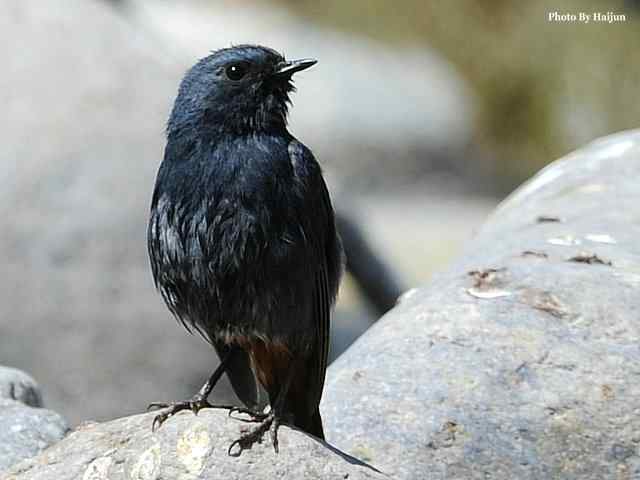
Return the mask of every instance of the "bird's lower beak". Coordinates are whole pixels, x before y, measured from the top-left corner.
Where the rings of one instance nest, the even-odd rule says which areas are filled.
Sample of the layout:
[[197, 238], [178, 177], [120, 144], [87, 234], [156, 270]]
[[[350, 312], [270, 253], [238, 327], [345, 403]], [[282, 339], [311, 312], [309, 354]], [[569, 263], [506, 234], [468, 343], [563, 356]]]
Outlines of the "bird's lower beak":
[[296, 72], [298, 72], [309, 68], [317, 63], [317, 60], [313, 59], [298, 59], [300, 60], [286, 61], [282, 62], [278, 65], [274, 75], [281, 76], [289, 76]]

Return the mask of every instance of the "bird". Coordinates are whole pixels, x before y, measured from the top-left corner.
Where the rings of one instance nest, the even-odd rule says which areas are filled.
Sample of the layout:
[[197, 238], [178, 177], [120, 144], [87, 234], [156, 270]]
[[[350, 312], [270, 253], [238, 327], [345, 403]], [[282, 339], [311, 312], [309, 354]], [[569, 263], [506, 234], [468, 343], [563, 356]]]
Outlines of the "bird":
[[[319, 408], [326, 374], [330, 331], [330, 312], [335, 302], [345, 261], [330, 196], [320, 166], [310, 149], [288, 132], [287, 120], [291, 94], [295, 89], [291, 76], [318, 63], [315, 59], [288, 60], [270, 47], [245, 44], [217, 50], [197, 62], [183, 77], [166, 126], [166, 145], [153, 190], [147, 234], [147, 246], [154, 283], [171, 313], [191, 332], [197, 332], [214, 347], [221, 362], [201, 389], [190, 400], [168, 403], [152, 403], [149, 407], [163, 409], [153, 420], [153, 431], [179, 411], [215, 407], [208, 402], [209, 393], [225, 373], [243, 406], [231, 411], [248, 413], [255, 426], [229, 445], [229, 454], [240, 454], [269, 432], [273, 447], [278, 452], [277, 430], [281, 423], [288, 423], [320, 439], [325, 439]], [[261, 388], [268, 396], [269, 409], [259, 409]]]

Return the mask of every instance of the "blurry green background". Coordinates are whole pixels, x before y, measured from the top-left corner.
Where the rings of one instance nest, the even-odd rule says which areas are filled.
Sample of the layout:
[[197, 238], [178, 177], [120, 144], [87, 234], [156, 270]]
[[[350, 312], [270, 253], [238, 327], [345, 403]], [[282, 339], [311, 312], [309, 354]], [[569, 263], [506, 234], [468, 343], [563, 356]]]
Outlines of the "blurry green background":
[[[392, 1], [380, 0], [329, 0], [318, 2], [311, 0], [276, 0], [280, 4], [313, 21], [347, 32], [356, 32], [397, 47], [421, 45], [435, 49], [451, 62], [472, 88], [477, 99], [474, 131], [475, 145], [484, 152], [482, 170], [497, 179], [498, 191], [508, 191], [552, 160], [598, 136], [639, 126], [640, 103], [637, 99], [640, 86], [640, 3], [609, 0], [516, 1], [512, 0]], [[548, 13], [595, 12], [625, 14], [627, 21], [611, 23], [549, 22]], [[392, 76], [403, 72], [387, 72]]]

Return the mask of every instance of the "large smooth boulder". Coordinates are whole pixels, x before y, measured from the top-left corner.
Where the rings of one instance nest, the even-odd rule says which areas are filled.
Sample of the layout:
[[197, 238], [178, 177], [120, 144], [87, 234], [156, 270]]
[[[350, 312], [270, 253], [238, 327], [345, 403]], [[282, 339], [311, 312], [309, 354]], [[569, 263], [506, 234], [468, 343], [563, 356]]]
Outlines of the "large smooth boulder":
[[629, 131], [598, 140], [547, 167], [502, 203], [457, 262], [425, 286], [407, 293], [400, 304], [359, 339], [330, 368], [322, 409], [330, 442], [400, 479], [574, 479], [635, 478], [640, 476], [640, 346], [640, 131]]

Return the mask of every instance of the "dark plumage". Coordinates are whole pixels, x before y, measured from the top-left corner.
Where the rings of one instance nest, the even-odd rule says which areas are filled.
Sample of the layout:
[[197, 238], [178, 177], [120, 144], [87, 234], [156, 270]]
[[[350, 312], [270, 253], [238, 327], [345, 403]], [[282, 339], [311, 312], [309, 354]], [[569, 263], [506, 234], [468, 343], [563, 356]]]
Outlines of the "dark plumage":
[[220, 50], [199, 61], [184, 77], [168, 123], [166, 148], [153, 194], [148, 232], [148, 248], [154, 280], [169, 309], [189, 330], [196, 329], [214, 346], [221, 358], [221, 366], [192, 400], [168, 405], [169, 410], [155, 418], [154, 427], [181, 409], [197, 410], [208, 405], [206, 398], [220, 375], [226, 371], [239, 398], [252, 410], [259, 404], [257, 380], [268, 393], [271, 412], [266, 418], [255, 412], [255, 417], [263, 420], [257, 429], [238, 440], [240, 450], [257, 439], [269, 428], [275, 433], [279, 419], [288, 419], [296, 426], [323, 439], [322, 425], [318, 408], [324, 384], [329, 336], [329, 313], [337, 291], [342, 269], [342, 248], [336, 231], [332, 206], [319, 166], [310, 150], [288, 133], [286, 120], [292, 74], [316, 63], [310, 60], [287, 62], [279, 53], [264, 47], [246, 45]]

